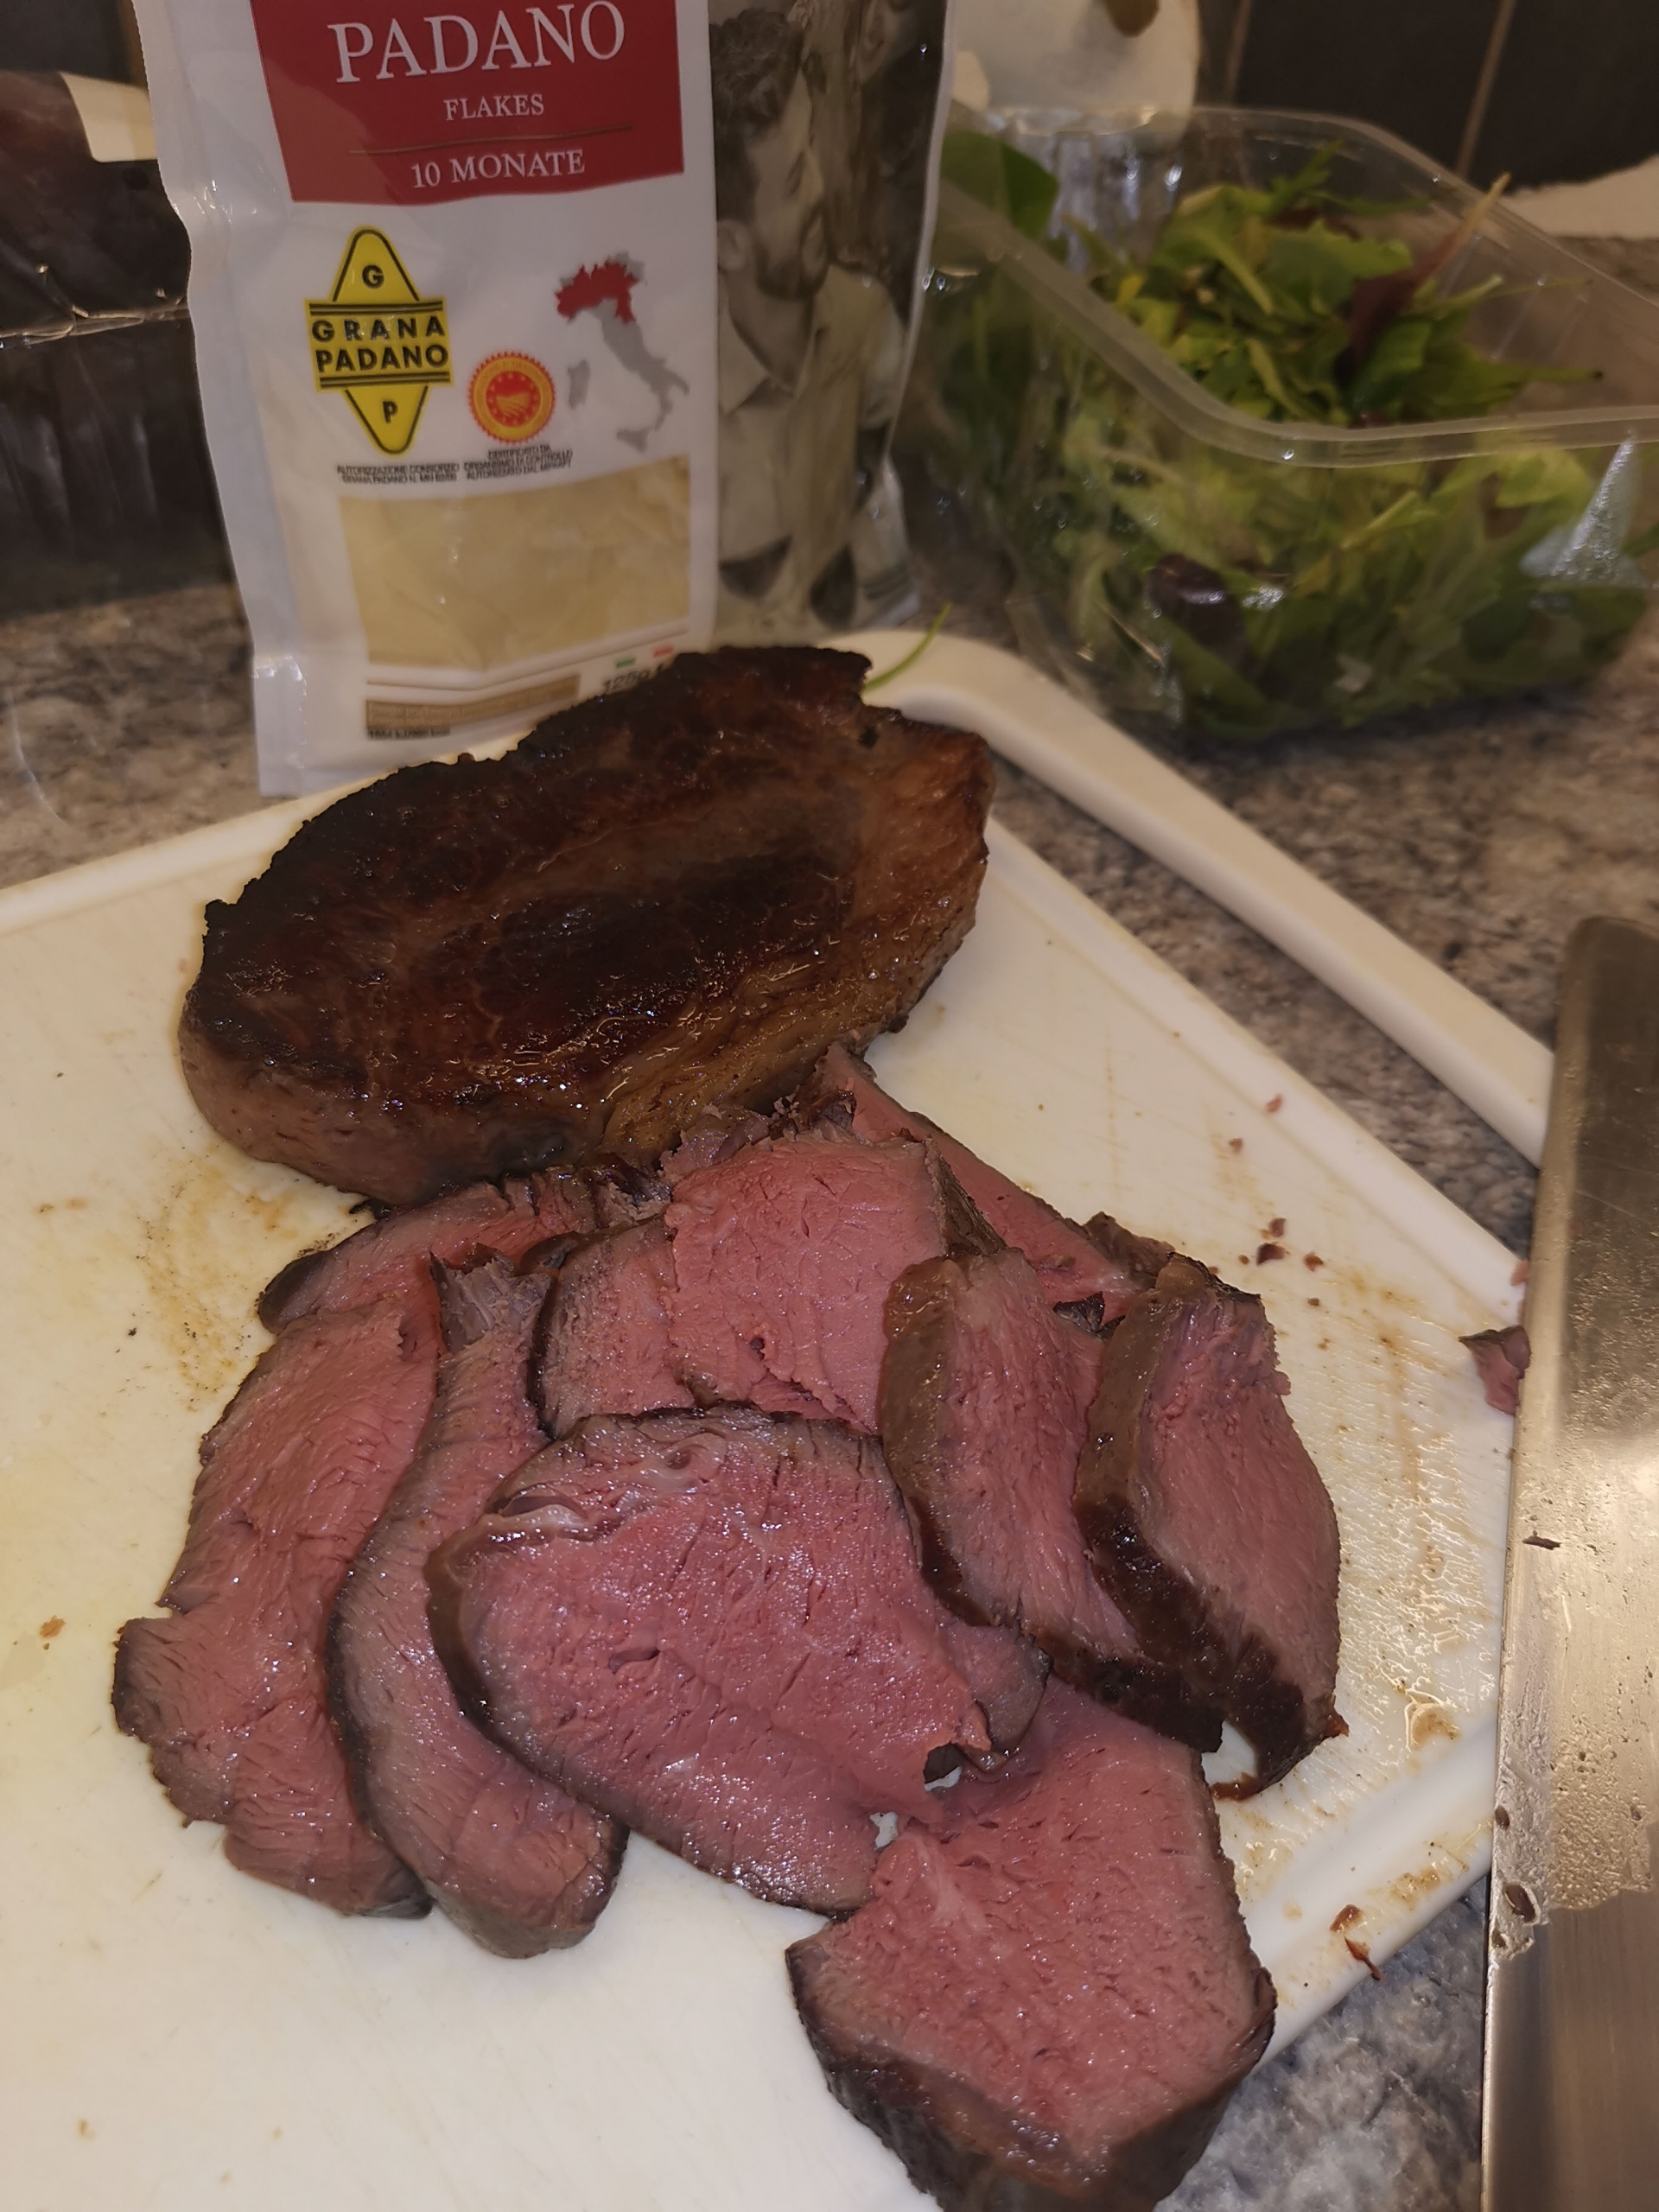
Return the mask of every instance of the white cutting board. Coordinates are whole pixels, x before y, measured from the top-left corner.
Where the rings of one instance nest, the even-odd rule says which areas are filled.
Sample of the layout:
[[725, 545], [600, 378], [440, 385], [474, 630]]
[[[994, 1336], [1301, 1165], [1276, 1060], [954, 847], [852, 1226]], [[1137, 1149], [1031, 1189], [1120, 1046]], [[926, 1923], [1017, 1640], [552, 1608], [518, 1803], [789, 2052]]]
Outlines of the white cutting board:
[[[207, 896], [231, 896], [298, 819], [288, 807], [0, 896], [3, 1404], [0, 1404], [0, 1910], [4, 1921], [0, 2130], [7, 2212], [396, 2208], [396, 2212], [899, 2212], [919, 2202], [895, 2159], [832, 2102], [792, 2015], [780, 1954], [812, 1921], [753, 1901], [635, 1840], [610, 1909], [578, 1950], [524, 1963], [490, 1959], [448, 1924], [348, 1922], [229, 1869], [213, 1827], [182, 1827], [108, 1709], [112, 1637], [162, 1586], [182, 1536], [197, 1441], [261, 1345], [252, 1297], [294, 1252], [350, 1226], [342, 1197], [238, 1155], [200, 1123], [177, 1072], [171, 1039]], [[1381, 1958], [1485, 1866], [1510, 1422], [1484, 1408], [1457, 1334], [1513, 1317], [1510, 1256], [1011, 838], [997, 832], [976, 929], [905, 1030], [873, 1055], [893, 1091], [1080, 1218], [1103, 1206], [1261, 1291], [1278, 1329], [1294, 1415], [1337, 1499], [1345, 1549], [1340, 1701], [1351, 1728], [1256, 1802], [1223, 1810], [1255, 1944], [1280, 1987], [1281, 2035], [1307, 2024], [1362, 1973], [1331, 1922], [1355, 1905], [1346, 1932]], [[1279, 1216], [1289, 1258], [1246, 1265]]]

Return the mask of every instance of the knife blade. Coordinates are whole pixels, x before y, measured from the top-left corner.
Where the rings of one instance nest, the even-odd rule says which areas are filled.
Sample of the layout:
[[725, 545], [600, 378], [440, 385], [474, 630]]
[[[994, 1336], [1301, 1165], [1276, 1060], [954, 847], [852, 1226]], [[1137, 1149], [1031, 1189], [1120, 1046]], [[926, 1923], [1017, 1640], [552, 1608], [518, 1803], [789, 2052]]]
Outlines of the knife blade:
[[1564, 969], [1554, 1071], [1537, 1202], [1526, 1314], [1531, 1351], [1516, 1427], [1499, 1698], [1498, 1752], [1487, 1989], [1482, 2212], [1651, 2212], [1659, 2202], [1659, 932], [1599, 917], [1573, 931]]

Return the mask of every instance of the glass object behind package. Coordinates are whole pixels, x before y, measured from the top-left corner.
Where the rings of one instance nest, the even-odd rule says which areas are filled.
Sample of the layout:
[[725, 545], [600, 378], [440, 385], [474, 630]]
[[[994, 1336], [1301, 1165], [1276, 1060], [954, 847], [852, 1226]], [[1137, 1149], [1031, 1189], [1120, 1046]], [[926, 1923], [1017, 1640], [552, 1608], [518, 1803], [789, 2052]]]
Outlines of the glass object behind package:
[[936, 479], [967, 498], [1012, 561], [1020, 583], [1013, 609], [1026, 645], [1123, 710], [1205, 734], [1245, 738], [1585, 677], [1617, 655], [1647, 605], [1659, 512], [1659, 309], [1495, 207], [1439, 275], [1446, 294], [1500, 280], [1471, 309], [1465, 336], [1489, 359], [1592, 373], [1580, 381], [1535, 382], [1492, 413], [1427, 423], [1357, 424], [1262, 420], [1214, 397], [1088, 280], [1102, 249], [1144, 263], [1179, 201], [1217, 183], [1270, 189], [1336, 141], [1329, 183], [1337, 193], [1390, 207], [1348, 218], [1357, 234], [1402, 239], [1419, 255], [1445, 238], [1477, 205], [1475, 194], [1379, 132], [1325, 118], [1201, 109], [1192, 117], [1117, 128], [1027, 111], [999, 118], [1002, 137], [1039, 161], [1058, 183], [1053, 207], [990, 206], [946, 182], [906, 430]]
[[70, 90], [60, 75], [0, 72], [0, 617], [229, 575], [201, 424], [191, 334], [184, 305], [188, 243], [162, 192], [155, 162], [96, 157]]

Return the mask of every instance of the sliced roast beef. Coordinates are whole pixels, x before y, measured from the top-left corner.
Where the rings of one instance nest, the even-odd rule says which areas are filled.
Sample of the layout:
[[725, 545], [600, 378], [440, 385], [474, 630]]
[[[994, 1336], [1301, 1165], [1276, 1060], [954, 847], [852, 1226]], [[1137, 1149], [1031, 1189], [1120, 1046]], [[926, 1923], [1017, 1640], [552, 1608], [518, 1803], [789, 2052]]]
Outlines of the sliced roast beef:
[[578, 705], [543, 723], [505, 759], [410, 766], [340, 800], [307, 823], [233, 904], [210, 903], [201, 969], [187, 998], [179, 1041], [187, 1079], [207, 1121], [242, 1149], [392, 1203], [411, 1202], [480, 1176], [613, 1152], [638, 1163], [653, 1160], [714, 1100], [766, 1109], [842, 1034], [864, 1043], [905, 1016], [969, 927], [984, 863], [989, 756], [978, 736], [921, 725], [861, 699], [867, 662], [851, 655], [779, 648], [683, 656], [646, 685]]
[[120, 1726], [148, 1744], [156, 1775], [185, 1818], [223, 1823], [232, 1864], [345, 1911], [412, 1913], [428, 1909], [421, 1885], [353, 1811], [342, 1749], [327, 1713], [321, 1644], [344, 1573], [413, 1453], [431, 1400], [433, 1362], [397, 1296], [342, 1315], [310, 1315], [292, 1323], [259, 1363], [204, 1445], [185, 1551], [162, 1599], [172, 1618], [129, 1621], [118, 1639], [113, 1701]]
[[432, 1263], [456, 1266], [480, 1248], [517, 1259], [544, 1242], [575, 1234], [588, 1235], [605, 1226], [594, 1205], [597, 1177], [556, 1172], [501, 1183], [478, 1182], [426, 1205], [397, 1209], [332, 1247], [302, 1255], [278, 1274], [260, 1294], [258, 1318], [274, 1333], [307, 1313], [346, 1312], [391, 1294], [416, 1299], [429, 1322], [435, 1344], [436, 1308], [430, 1275]]
[[375, 1829], [449, 1916], [489, 1949], [519, 1958], [580, 1940], [604, 1907], [620, 1864], [625, 1836], [614, 1822], [578, 1803], [480, 1732], [462, 1715], [428, 1631], [426, 1560], [436, 1545], [474, 1520], [502, 1483], [547, 1442], [527, 1399], [531, 1342], [550, 1279], [543, 1268], [517, 1275], [510, 1262], [495, 1255], [463, 1271], [437, 1270], [443, 1344], [435, 1402], [412, 1462], [352, 1566], [334, 1607], [329, 1644], [331, 1691], [362, 1803]]
[[721, 1160], [677, 1173], [665, 1212], [574, 1255], [563, 1271], [550, 1310], [541, 1367], [540, 1404], [556, 1435], [594, 1412], [627, 1414], [696, 1404], [752, 1403], [766, 1411], [842, 1421], [874, 1433], [883, 1346], [882, 1299], [903, 1270], [930, 1255], [996, 1242], [931, 1147], [906, 1137], [869, 1145], [831, 1129], [745, 1142]]
[[952, 1657], [947, 1618], [920, 1576], [903, 1505], [874, 1444], [839, 1426], [738, 1410], [592, 1420], [523, 1467], [481, 1522], [441, 1549], [431, 1563], [432, 1620], [440, 1649], [494, 1733], [539, 1772], [694, 1862], [772, 1899], [832, 1912], [849, 1910], [868, 1895], [879, 1815], [891, 1810], [928, 1824], [938, 1810], [925, 1783], [931, 1754], [950, 1746], [981, 1758], [993, 1747], [979, 1705]]
[[995, 1777], [965, 1775], [946, 1796], [941, 1827], [906, 1824], [879, 1861], [872, 1901], [849, 1919], [792, 1946], [787, 1956], [798, 2006], [835, 2094], [899, 2154], [914, 2183], [954, 2212], [1147, 2212], [1198, 2157], [1232, 2091], [1268, 2044], [1274, 2012], [1273, 1984], [1251, 1952], [1197, 1755], [1052, 1682], [1016, 1757]]
[[162, 1600], [173, 1618], [129, 1621], [118, 1641], [113, 1702], [121, 1727], [149, 1745], [156, 1776], [186, 1817], [223, 1822], [233, 1864], [346, 1911], [425, 1910], [425, 1892], [356, 1812], [342, 1747], [327, 1710], [323, 1639], [343, 1575], [410, 1463], [433, 1400], [439, 1324], [429, 1258], [455, 1260], [480, 1246], [515, 1254], [591, 1224], [584, 1185], [563, 1176], [459, 1194], [429, 1209], [391, 1217], [283, 1272], [262, 1301], [262, 1314], [281, 1331], [203, 1446], [185, 1548]]
[[536, 1360], [537, 1393], [543, 1417], [555, 1437], [567, 1434], [579, 1421], [595, 1413], [632, 1414], [658, 1408], [691, 1408], [696, 1401], [674, 1369], [670, 1334], [675, 1272], [666, 1230], [659, 1216], [585, 1245], [568, 1258], [547, 1303], [545, 1329]]
[[811, 1116], [834, 1100], [844, 1101], [854, 1132], [872, 1142], [905, 1134], [930, 1140], [976, 1209], [1001, 1240], [1022, 1252], [1036, 1270], [1050, 1303], [1091, 1306], [1090, 1317], [1098, 1327], [1118, 1318], [1138, 1291], [1148, 1287], [1170, 1254], [1170, 1248], [1132, 1235], [1104, 1214], [1097, 1215], [1084, 1230], [994, 1168], [926, 1117], [902, 1107], [879, 1087], [867, 1064], [840, 1042], [828, 1052], [793, 1104], [797, 1116]]
[[909, 1138], [869, 1145], [830, 1135], [810, 1135], [748, 1147], [723, 1165], [692, 1173], [679, 1182], [664, 1219], [671, 1241], [675, 1284], [670, 1331], [673, 1363], [701, 1402], [753, 1402], [764, 1410], [839, 1420], [873, 1433], [884, 1343], [881, 1306], [887, 1288], [908, 1267], [945, 1250], [951, 1229], [930, 1148]]
[[1274, 1781], [1325, 1738], [1344, 1730], [1333, 1704], [1338, 1649], [1338, 1531], [1332, 1503], [1286, 1408], [1273, 1332], [1259, 1299], [1229, 1288], [1190, 1259], [1173, 1259], [1132, 1307], [1109, 1342], [1078, 1474], [1076, 1507], [1096, 1573], [1150, 1655], [1180, 1672], [1196, 1699], [1217, 1706], [1256, 1750], [1255, 1789]]
[[1071, 1501], [1106, 1346], [1050, 1306], [1037, 1273], [1018, 1251], [929, 1262], [901, 1276], [887, 1304], [888, 1346], [880, 1386], [880, 1430], [890, 1470], [912, 1505], [921, 1533], [924, 1560], [937, 1590], [964, 1618], [1014, 1628], [1041, 1646], [1062, 1677], [1205, 1750], [1220, 1744], [1220, 1714], [1213, 1700], [1193, 1697], [1179, 1672], [1152, 1656], [1092, 1571]]

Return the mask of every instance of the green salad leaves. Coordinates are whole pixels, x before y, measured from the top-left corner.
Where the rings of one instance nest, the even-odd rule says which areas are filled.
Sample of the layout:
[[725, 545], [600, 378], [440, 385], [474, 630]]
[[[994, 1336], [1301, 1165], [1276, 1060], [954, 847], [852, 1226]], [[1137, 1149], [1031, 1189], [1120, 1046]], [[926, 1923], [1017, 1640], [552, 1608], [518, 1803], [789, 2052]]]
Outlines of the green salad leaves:
[[[953, 268], [948, 222], [942, 220], [912, 416], [933, 453], [992, 518], [1051, 629], [1098, 671], [1115, 701], [1214, 734], [1244, 737], [1580, 676], [1613, 657], [1647, 602], [1633, 535], [1642, 477], [1635, 448], [1588, 456], [1516, 435], [1463, 459], [1306, 463], [1238, 452], [1179, 426], [1145, 385], [1069, 330], [1010, 268]], [[1054, 236], [1055, 179], [1000, 139], [962, 131], [946, 139], [945, 178], [1005, 215], [1023, 236], [1083, 270], [1093, 292], [1218, 401], [1260, 421], [1368, 429], [1501, 413], [1529, 383], [1587, 373], [1491, 359], [1465, 337], [1470, 314], [1500, 280], [1456, 291], [1440, 283], [1486, 204], [1417, 251], [1388, 226], [1407, 209], [1338, 195], [1330, 186], [1334, 147], [1266, 189], [1215, 184], [1180, 200], [1145, 259], [1134, 260], [1076, 221]]]

